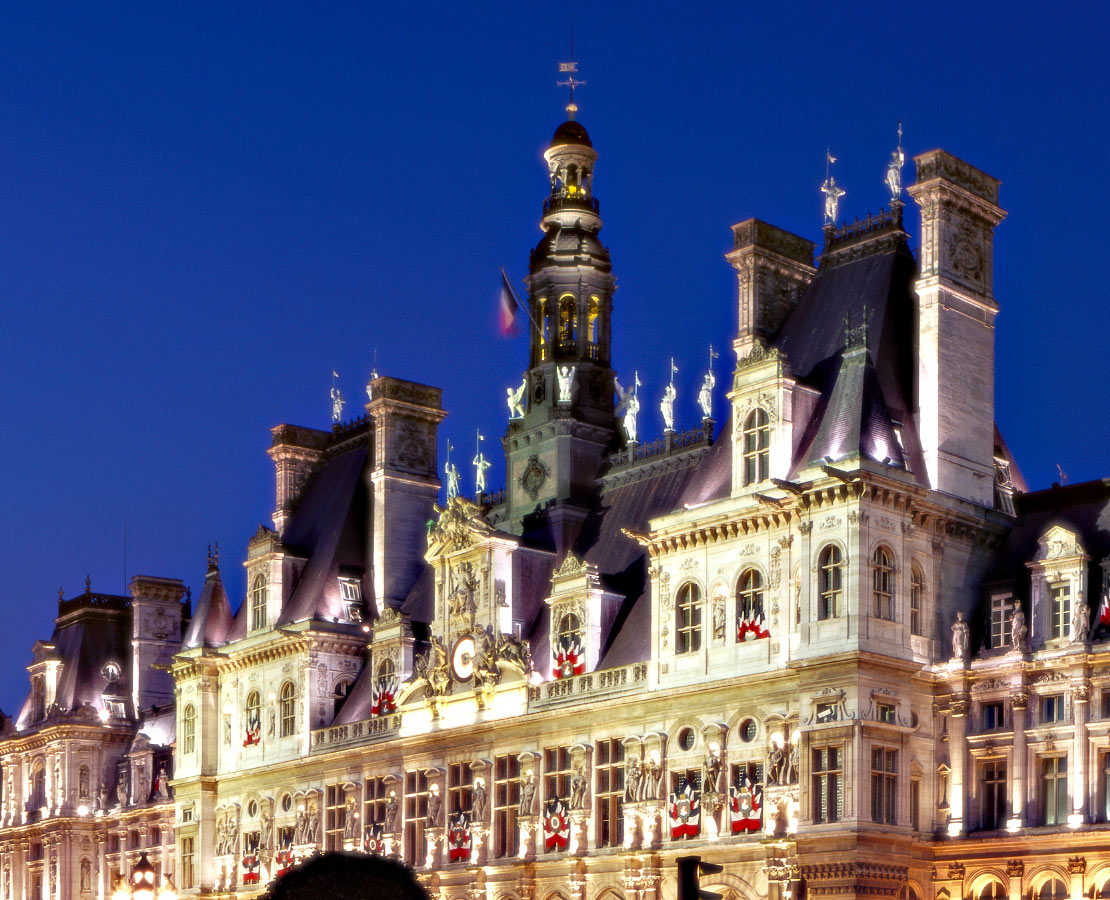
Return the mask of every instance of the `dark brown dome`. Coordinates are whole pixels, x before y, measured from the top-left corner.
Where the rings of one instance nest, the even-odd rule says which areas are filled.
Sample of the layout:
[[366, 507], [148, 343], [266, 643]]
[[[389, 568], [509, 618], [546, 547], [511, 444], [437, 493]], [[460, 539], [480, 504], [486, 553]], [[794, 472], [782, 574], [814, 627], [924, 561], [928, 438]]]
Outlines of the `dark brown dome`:
[[551, 146], [567, 145], [574, 144], [593, 147], [586, 129], [578, 122], [573, 120], [568, 120], [558, 127], [551, 142]]

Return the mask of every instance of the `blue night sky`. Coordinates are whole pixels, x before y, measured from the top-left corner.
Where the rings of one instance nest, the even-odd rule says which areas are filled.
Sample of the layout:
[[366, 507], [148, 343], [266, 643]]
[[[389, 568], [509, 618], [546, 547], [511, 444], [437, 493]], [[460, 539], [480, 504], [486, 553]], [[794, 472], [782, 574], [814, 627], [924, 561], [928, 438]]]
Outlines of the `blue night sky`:
[[[0, 332], [3, 596], [9, 624], [0, 634], [0, 707], [11, 714], [23, 697], [32, 641], [49, 636], [58, 587], [120, 592], [127, 572], [179, 577], [200, 592], [207, 543], [219, 541], [232, 602], [242, 598], [245, 542], [273, 510], [269, 428], [282, 421], [327, 428], [332, 369], [359, 413], [376, 347], [380, 372], [444, 387], [449, 415], [440, 433], [470, 458], [479, 427], [494, 458], [506, 424], [505, 388], [520, 382], [526, 339], [502, 340], [494, 327], [500, 264], [518, 285], [534, 242], [547, 182], [540, 154], [564, 114], [556, 63], [568, 56], [570, 8], [574, 7], [581, 115], [599, 153], [596, 188], [619, 283], [614, 312], [614, 361], [623, 380], [638, 368], [644, 383], [641, 434], [659, 433], [658, 401], [672, 353], [679, 366], [678, 425], [690, 428], [709, 343], [728, 348], [736, 320], [729, 225], [753, 215], [818, 240], [825, 145], [832, 147], [849, 219], [884, 204], [883, 172], [903, 118], [907, 158], [938, 145], [999, 177], [1008, 218], [996, 232], [997, 421], [1032, 486], [1049, 486], [1061, 465], [1073, 482], [1107, 475], [1106, 293], [1099, 273], [1110, 235], [1104, 157], [1110, 132], [1102, 71], [1110, 19], [1107, 5], [1061, 3], [1030, 17], [1024, 4], [971, 3], [603, 4], [387, 4], [266, 4], [33, 4], [5, 9], [0, 30]], [[733, 357], [718, 360], [719, 410]], [[504, 468], [497, 458], [490, 486], [501, 486]]]

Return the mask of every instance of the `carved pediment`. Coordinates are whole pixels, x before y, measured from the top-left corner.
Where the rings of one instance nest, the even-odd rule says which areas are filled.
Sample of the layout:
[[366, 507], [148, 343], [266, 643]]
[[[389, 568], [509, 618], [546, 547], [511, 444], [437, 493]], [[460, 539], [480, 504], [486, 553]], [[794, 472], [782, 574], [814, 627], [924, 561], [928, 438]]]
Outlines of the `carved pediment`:
[[1036, 561], [1043, 562], [1076, 558], [1086, 558], [1086, 552], [1079, 539], [1077, 534], [1061, 526], [1057, 525], [1049, 529], [1038, 541], [1038, 550], [1035, 557]]
[[459, 496], [448, 498], [446, 508], [435, 507], [437, 519], [428, 525], [428, 550], [426, 555], [429, 559], [467, 548], [491, 533], [493, 529], [485, 520], [481, 507], [475, 501]]

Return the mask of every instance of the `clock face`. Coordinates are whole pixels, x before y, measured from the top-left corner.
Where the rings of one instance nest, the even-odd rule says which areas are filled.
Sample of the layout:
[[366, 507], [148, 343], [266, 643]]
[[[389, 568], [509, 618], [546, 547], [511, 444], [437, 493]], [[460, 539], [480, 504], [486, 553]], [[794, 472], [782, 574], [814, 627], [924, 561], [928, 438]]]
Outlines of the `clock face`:
[[467, 636], [459, 639], [454, 646], [451, 659], [452, 671], [456, 679], [460, 681], [465, 681], [471, 678], [474, 668], [475, 642], [473, 638]]

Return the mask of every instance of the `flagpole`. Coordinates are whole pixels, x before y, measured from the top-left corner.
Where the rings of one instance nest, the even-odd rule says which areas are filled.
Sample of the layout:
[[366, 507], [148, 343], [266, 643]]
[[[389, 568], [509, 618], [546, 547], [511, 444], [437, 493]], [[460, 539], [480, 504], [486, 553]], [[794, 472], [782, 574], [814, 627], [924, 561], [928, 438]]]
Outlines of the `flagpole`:
[[499, 268], [503, 277], [503, 283], [509, 290], [512, 297], [518, 308], [523, 309], [529, 320], [536, 329], [537, 333], [542, 336], [542, 330], [533, 317], [527, 305], [521, 303], [514, 290], [511, 283], [506, 274], [503, 266]]

